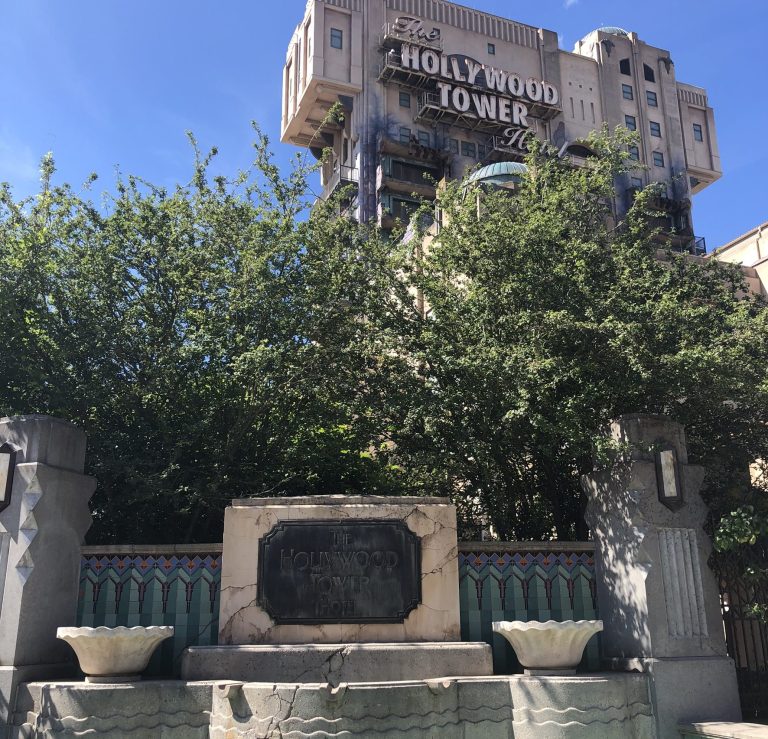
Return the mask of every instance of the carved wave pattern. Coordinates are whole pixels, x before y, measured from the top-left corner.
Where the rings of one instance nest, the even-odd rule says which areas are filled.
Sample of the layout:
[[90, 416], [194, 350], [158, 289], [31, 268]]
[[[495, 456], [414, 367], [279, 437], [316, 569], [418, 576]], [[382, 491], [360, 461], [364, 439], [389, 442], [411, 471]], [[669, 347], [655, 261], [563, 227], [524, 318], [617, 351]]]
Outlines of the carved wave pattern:
[[154, 732], [156, 736], [185, 738], [208, 737], [210, 722], [210, 711], [188, 711], [180, 710], [175, 712], [164, 711], [160, 714], [154, 713], [136, 713], [129, 716], [118, 714], [102, 717], [53, 716], [48, 714], [39, 714], [19, 727], [19, 735], [32, 737], [43, 736], [102, 736], [110, 734], [114, 736], [129, 736], [139, 733], [145, 736], [148, 731]]
[[[510, 706], [490, 706], [477, 708], [462, 707], [458, 711], [453, 707], [440, 711], [416, 712], [401, 714], [393, 712], [378, 716], [346, 716], [334, 719], [319, 716], [306, 719], [292, 716], [282, 719], [274, 716], [233, 723], [232, 717], [214, 713], [211, 719], [211, 739], [221, 739], [233, 737], [263, 738], [300, 739], [327, 737], [381, 737], [400, 736], [406, 738], [420, 739], [425, 736], [439, 736], [443, 739], [465, 736], [465, 727], [472, 726], [481, 731], [482, 725], [504, 724], [511, 721]], [[444, 732], [438, 735], [435, 731]]]
[[514, 722], [515, 726], [527, 724], [539, 726], [551, 725], [560, 727], [569, 726], [588, 726], [596, 724], [610, 724], [627, 722], [641, 716], [652, 718], [652, 709], [649, 703], [640, 701], [617, 706], [595, 706], [583, 708], [570, 707], [565, 709], [556, 709], [548, 707], [539, 709], [523, 708], [513, 709]]

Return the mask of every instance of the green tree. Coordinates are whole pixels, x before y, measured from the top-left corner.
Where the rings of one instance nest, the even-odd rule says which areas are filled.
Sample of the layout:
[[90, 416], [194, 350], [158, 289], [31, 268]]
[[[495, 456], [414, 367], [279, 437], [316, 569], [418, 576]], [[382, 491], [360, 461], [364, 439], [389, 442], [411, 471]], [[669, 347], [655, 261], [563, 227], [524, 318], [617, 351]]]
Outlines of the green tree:
[[638, 165], [627, 155], [628, 133], [593, 135], [590, 145], [596, 154], [585, 167], [575, 167], [543, 146], [535, 147], [512, 197], [506, 190], [482, 191], [456, 182], [437, 196], [442, 223], [430, 248], [407, 258], [409, 284], [424, 293], [430, 313], [409, 336], [407, 351], [419, 363], [428, 395], [403, 442], [403, 455], [412, 439], [428, 439], [444, 471], [471, 511], [481, 510], [501, 538], [585, 537], [580, 476], [592, 469], [594, 457], [605, 452], [604, 430], [611, 419], [628, 412], [663, 413], [685, 424], [693, 458], [709, 467], [709, 499], [722, 510], [732, 506], [749, 489], [748, 461], [768, 458], [768, 316], [760, 300], [748, 295], [737, 267], [668, 252], [659, 259], [657, 189], [651, 186], [639, 195], [619, 223], [613, 218], [614, 182]]
[[[213, 153], [196, 153], [191, 181], [169, 190], [123, 176], [103, 207], [53, 180], [53, 162], [45, 159], [40, 194], [17, 203], [7, 185], [0, 190], [0, 309], [4, 327], [0, 367], [0, 413], [43, 412], [72, 419], [89, 433], [89, 471], [98, 477], [91, 541], [218, 541], [223, 509], [231, 497], [336, 492], [446, 494], [456, 500], [468, 529], [481, 518], [507, 539], [585, 536], [579, 479], [605, 447], [603, 432], [609, 420], [624, 412], [663, 412], [686, 424], [692, 456], [708, 466], [710, 500], [722, 511], [744, 502], [750, 460], [768, 459], [767, 315], [760, 300], [746, 296], [738, 268], [671, 254], [658, 259], [653, 210], [654, 188], [642, 192], [620, 223], [611, 219], [614, 182], [630, 168], [624, 134], [595, 136], [589, 167], [574, 167], [542, 148], [534, 150], [514, 195], [450, 184], [438, 195], [441, 229], [426, 252], [418, 233], [409, 239], [337, 216], [349, 192], [308, 209], [310, 168], [299, 161], [286, 175], [273, 166], [266, 139], [257, 135], [254, 166], [231, 180], [211, 175]], [[413, 296], [423, 292], [430, 310], [423, 316]]]
[[401, 424], [403, 393], [414, 379], [404, 359], [388, 351], [401, 288], [389, 266], [390, 245], [375, 231], [336, 216], [336, 203], [321, 203], [308, 215], [308, 178], [314, 170], [298, 159], [287, 177], [272, 164], [266, 138], [257, 135], [254, 166], [230, 181], [209, 175], [215, 150], [204, 156], [196, 149], [192, 181], [168, 191], [132, 177], [120, 178], [104, 209], [65, 186], [53, 185], [53, 160], [44, 160], [40, 194], [17, 204], [7, 185], [0, 192], [0, 313], [3, 317], [4, 339], [0, 360], [0, 414], [41, 412], [69, 418], [89, 433], [89, 471], [98, 478], [91, 542], [216, 541], [221, 537], [221, 514], [229, 499], [248, 495], [400, 491], [404, 473], [387, 459], [387, 430]]

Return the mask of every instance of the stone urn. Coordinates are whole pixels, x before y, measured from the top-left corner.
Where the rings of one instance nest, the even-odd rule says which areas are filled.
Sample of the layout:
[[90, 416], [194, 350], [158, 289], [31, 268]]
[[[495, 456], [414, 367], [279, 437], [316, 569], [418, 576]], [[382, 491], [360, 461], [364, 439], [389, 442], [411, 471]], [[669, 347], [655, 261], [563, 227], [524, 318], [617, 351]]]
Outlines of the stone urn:
[[88, 627], [61, 627], [57, 629], [57, 637], [68, 643], [76, 653], [80, 666], [86, 677], [86, 682], [101, 683], [133, 682], [141, 679], [140, 674], [146, 668], [152, 654], [159, 643], [174, 635], [174, 626], [127, 627], [121, 626], [112, 628], [103, 626], [94, 628]]
[[551, 620], [544, 622], [500, 621], [492, 623], [493, 631], [503, 636], [513, 647], [527, 675], [567, 675], [575, 673], [587, 643], [594, 634], [603, 630], [603, 622], [599, 620], [564, 621], [560, 622]]

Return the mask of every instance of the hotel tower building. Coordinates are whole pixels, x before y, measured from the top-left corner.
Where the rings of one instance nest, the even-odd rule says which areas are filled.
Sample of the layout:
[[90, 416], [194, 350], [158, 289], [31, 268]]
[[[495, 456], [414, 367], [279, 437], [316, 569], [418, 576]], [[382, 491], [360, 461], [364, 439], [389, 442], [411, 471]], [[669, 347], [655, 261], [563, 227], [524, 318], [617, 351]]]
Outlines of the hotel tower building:
[[[611, 26], [590, 31], [570, 52], [559, 48], [557, 33], [440, 0], [311, 0], [289, 44], [283, 78], [281, 141], [309, 148], [318, 158], [325, 147], [333, 151], [322, 168], [323, 198], [349, 184], [357, 195], [347, 205], [361, 221], [377, 220], [385, 229], [415, 208], [414, 195], [433, 197], [434, 189], [424, 177], [425, 172], [436, 180], [461, 177], [474, 169], [476, 179], [503, 179], [519, 172], [529, 135], [547, 141], [576, 161], [588, 155], [586, 135], [604, 124], [637, 130], [640, 139], [630, 154], [646, 166], [617, 184], [614, 207], [619, 213], [625, 209], [635, 190], [651, 182], [663, 183], [667, 195], [657, 200], [672, 246], [694, 253], [703, 252], [703, 240], [696, 238], [691, 219], [691, 196], [721, 176], [713, 112], [704, 89], [677, 80], [671, 52], [644, 43], [635, 33]], [[335, 102], [346, 111], [340, 124], [330, 123], [325, 115]]]

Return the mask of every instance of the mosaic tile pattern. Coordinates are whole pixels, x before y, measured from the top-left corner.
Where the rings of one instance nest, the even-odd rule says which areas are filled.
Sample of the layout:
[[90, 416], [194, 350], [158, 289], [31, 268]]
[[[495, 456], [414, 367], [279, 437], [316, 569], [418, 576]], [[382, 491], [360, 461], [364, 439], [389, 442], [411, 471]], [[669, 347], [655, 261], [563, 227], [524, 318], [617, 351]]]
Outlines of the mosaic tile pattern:
[[[593, 552], [559, 550], [535, 551], [501, 548], [495, 551], [472, 551], [470, 543], [462, 545], [459, 557], [459, 586], [462, 641], [487, 641], [493, 648], [494, 669], [497, 674], [509, 674], [523, 671], [513, 650], [506, 640], [492, 632], [492, 622], [499, 620], [515, 621], [577, 620], [598, 618]], [[598, 636], [589, 641], [581, 667], [590, 670], [599, 669], [599, 640]]]
[[163, 642], [153, 656], [148, 669], [150, 675], [179, 674], [181, 652], [186, 646], [215, 644], [217, 640], [221, 557], [220, 553], [181, 555], [111, 555], [107, 552], [101, 554], [87, 554], [82, 557], [78, 611], [78, 626], [122, 626], [171, 625], [175, 627], [174, 637]]
[[[220, 550], [185, 554], [115, 554], [107, 550], [95, 552], [90, 548], [82, 557], [78, 614], [78, 626], [174, 625], [176, 635], [162, 644], [153, 657], [148, 670], [149, 675], [178, 675], [181, 653], [186, 646], [217, 644], [221, 559]], [[597, 618], [593, 552], [551, 548], [545, 551], [529, 551], [523, 546], [502, 546], [490, 552], [486, 544], [473, 550], [472, 543], [461, 543], [459, 558], [459, 585], [462, 639], [466, 641], [485, 641], [492, 645], [495, 671], [502, 674], [522, 671], [512, 649], [504, 639], [493, 633], [491, 623], [496, 620], [576, 620]], [[588, 645], [582, 667], [592, 670], [599, 668], [598, 640], [593, 638]]]

